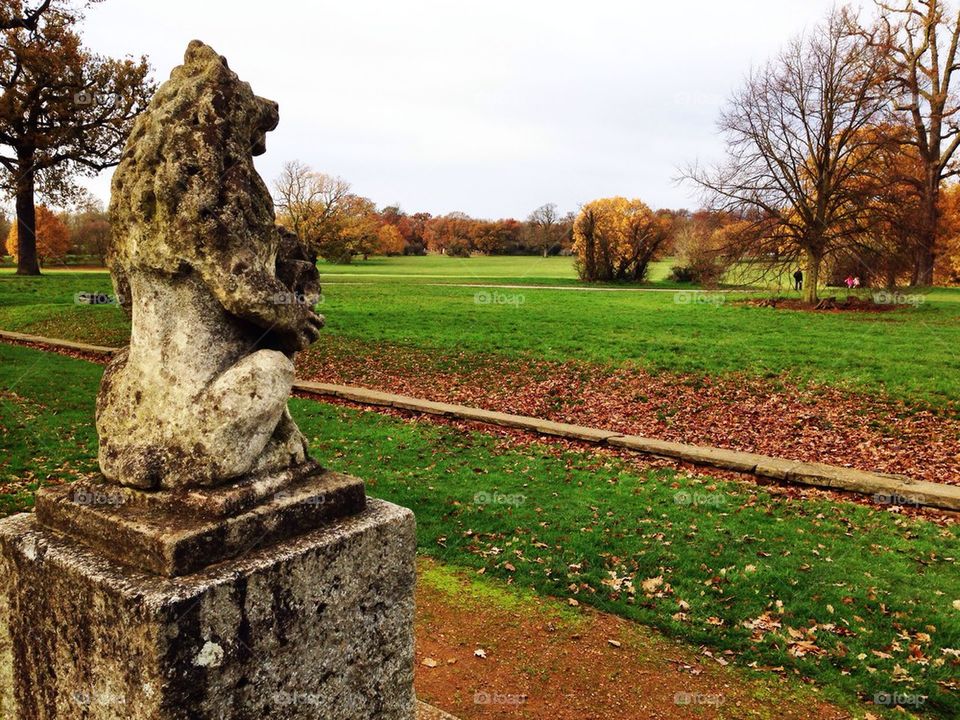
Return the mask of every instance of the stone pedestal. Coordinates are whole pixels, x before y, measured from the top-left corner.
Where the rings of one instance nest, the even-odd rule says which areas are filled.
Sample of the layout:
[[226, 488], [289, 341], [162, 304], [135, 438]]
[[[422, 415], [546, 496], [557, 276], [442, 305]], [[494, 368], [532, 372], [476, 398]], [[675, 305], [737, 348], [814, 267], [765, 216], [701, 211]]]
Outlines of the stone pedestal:
[[[413, 720], [416, 711], [413, 690], [413, 597], [415, 577], [414, 517], [410, 511], [372, 498], [344, 518], [338, 510], [356, 503], [355, 483], [349, 478], [322, 473], [303, 485], [304, 477], [256, 488], [248, 486], [197, 497], [198, 514], [163, 535], [164, 501], [136, 521], [133, 496], [121, 502], [97, 503], [96, 489], [80, 489], [81, 495], [49, 494], [38, 500], [38, 515], [17, 515], [0, 522], [0, 717], [9, 720], [319, 720]], [[215, 564], [201, 568], [203, 548], [225, 548]]]

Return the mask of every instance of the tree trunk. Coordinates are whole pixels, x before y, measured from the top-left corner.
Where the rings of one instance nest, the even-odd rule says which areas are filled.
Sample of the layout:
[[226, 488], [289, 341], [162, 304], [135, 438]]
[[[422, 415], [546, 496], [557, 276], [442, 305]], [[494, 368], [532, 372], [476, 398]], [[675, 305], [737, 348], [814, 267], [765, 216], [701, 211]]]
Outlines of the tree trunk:
[[17, 244], [18, 264], [16, 274], [21, 275], [40, 275], [36, 243], [35, 228], [36, 219], [34, 199], [34, 181], [33, 158], [31, 153], [19, 157], [19, 178], [16, 188], [16, 202]]
[[813, 304], [817, 303], [818, 299], [818, 289], [820, 269], [822, 258], [817, 254], [807, 249], [806, 254], [806, 267], [803, 280], [803, 300], [808, 303]]
[[917, 241], [918, 245], [915, 257], [915, 267], [911, 279], [913, 285], [932, 286], [934, 281], [935, 250], [938, 231], [939, 217], [938, 207], [939, 203], [940, 177], [932, 170], [927, 173], [922, 199], [921, 212], [921, 231]]

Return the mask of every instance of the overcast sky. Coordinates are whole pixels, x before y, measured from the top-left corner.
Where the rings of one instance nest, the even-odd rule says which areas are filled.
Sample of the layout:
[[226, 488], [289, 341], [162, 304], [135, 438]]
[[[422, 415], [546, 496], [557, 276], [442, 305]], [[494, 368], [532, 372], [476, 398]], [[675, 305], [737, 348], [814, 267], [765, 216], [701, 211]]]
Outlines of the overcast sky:
[[[714, 125], [720, 106], [751, 66], [771, 56], [789, 37], [815, 24], [834, 3], [830, 0], [592, 0], [486, 0], [468, 3], [448, 0], [156, 0], [109, 0], [88, 10], [83, 36], [93, 51], [116, 56], [147, 53], [160, 81], [167, 78], [193, 37], [212, 45], [257, 94], [279, 101], [281, 120], [256, 166], [271, 186], [285, 160], [298, 159], [323, 172], [339, 175], [380, 206], [397, 203], [405, 210], [439, 214], [459, 210], [481, 217], [523, 217], [542, 203], [555, 202], [564, 212], [594, 198], [611, 195], [638, 197], [654, 207], [694, 207], [691, 188], [674, 184], [678, 166], [690, 160], [716, 158], [721, 149]], [[109, 171], [88, 185], [102, 199], [108, 198]]]

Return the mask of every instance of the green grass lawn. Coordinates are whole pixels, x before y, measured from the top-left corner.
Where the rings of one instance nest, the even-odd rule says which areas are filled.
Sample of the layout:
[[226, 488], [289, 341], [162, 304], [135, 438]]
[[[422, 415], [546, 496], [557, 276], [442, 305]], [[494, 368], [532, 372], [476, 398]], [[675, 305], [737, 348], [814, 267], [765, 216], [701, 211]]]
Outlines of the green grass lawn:
[[[738, 305], [739, 295], [699, 294], [686, 290], [659, 292], [502, 289], [436, 286], [424, 283], [427, 271], [451, 262], [460, 267], [476, 262], [477, 272], [522, 273], [523, 263], [546, 262], [554, 273], [565, 258], [427, 258], [372, 259], [370, 269], [399, 271], [388, 280], [364, 274], [366, 265], [336, 266], [338, 272], [358, 272], [353, 278], [327, 276], [321, 310], [328, 318], [327, 334], [362, 341], [374, 352], [381, 343], [403, 344], [435, 357], [474, 355], [509, 363], [514, 359], [574, 360], [612, 365], [634, 363], [656, 370], [708, 374], [745, 373], [757, 376], [784, 377], [846, 387], [957, 413], [960, 382], [960, 290], [936, 290], [924, 295], [924, 304], [887, 313], [815, 314]], [[123, 344], [128, 332], [127, 320], [117, 308], [75, 305], [76, 292], [111, 292], [107, 273], [55, 272], [40, 278], [20, 278], [7, 273], [0, 274], [0, 328], [107, 344]], [[448, 281], [476, 281], [463, 270], [443, 276]], [[422, 274], [402, 276], [419, 268]]]
[[[619, 283], [587, 283], [579, 280], [572, 257], [502, 256], [478, 256], [463, 258], [430, 255], [402, 257], [373, 257], [367, 260], [356, 260], [349, 264], [333, 264], [320, 260], [319, 265], [321, 273], [329, 284], [351, 282], [443, 284], [542, 285], [569, 287], [636, 287]], [[672, 288], [681, 286], [669, 279], [674, 262], [669, 259], [651, 263], [646, 280], [640, 287], [653, 288]]]
[[[476, 569], [536, 592], [570, 598], [658, 628], [689, 643], [705, 645], [739, 665], [783, 669], [788, 676], [810, 677], [825, 687], [827, 696], [848, 703], [883, 693], [923, 696], [920, 715], [937, 719], [960, 717], [960, 611], [959, 530], [850, 504], [788, 499], [752, 486], [659, 471], [639, 472], [616, 460], [588, 452], [566, 452], [539, 443], [521, 450], [505, 448], [493, 437], [305, 400], [292, 400], [291, 407], [319, 459], [329, 466], [365, 478], [371, 494], [411, 507], [417, 514], [420, 552], [452, 565]], [[5, 492], [0, 498], [5, 513], [31, 506], [33, 490], [42, 482], [68, 480], [95, 470], [94, 398], [102, 368], [96, 365], [29, 349], [0, 345], [0, 474]]]
[[[357, 260], [347, 265], [326, 263], [322, 259], [319, 264], [322, 275], [332, 280], [349, 279], [374, 279], [381, 281], [400, 279], [409, 281], [480, 282], [503, 282], [533, 284], [555, 284], [578, 281], [572, 257], [500, 256], [485, 256], [462, 258], [430, 255], [426, 256], [389, 257], [373, 257], [367, 260]], [[666, 275], [662, 272], [657, 274], [651, 273], [651, 280], [663, 279]]]

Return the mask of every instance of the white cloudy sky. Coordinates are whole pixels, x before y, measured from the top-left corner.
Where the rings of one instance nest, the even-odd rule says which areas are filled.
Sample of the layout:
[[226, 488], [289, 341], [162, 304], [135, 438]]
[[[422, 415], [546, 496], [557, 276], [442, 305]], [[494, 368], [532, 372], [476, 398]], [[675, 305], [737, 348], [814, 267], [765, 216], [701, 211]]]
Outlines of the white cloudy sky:
[[[596, 197], [617, 194], [640, 197], [653, 207], [693, 207], [690, 189], [673, 183], [677, 166], [695, 158], [716, 157], [720, 148], [714, 125], [720, 105], [749, 68], [775, 52], [787, 38], [815, 24], [833, 4], [832, 0], [641, 0], [486, 0], [470, 3], [447, 0], [108, 0], [88, 11], [83, 31], [91, 49], [108, 55], [148, 54], [159, 79], [165, 79], [193, 37], [211, 44], [259, 94], [280, 102], [281, 124], [268, 138], [268, 151], [256, 164], [270, 184], [285, 160], [296, 159], [351, 181], [355, 190], [382, 205], [398, 203], [406, 210], [439, 213], [461, 210], [480, 217], [522, 217], [539, 204], [555, 202], [565, 211]], [[108, 197], [109, 172], [89, 184], [97, 196]]]

